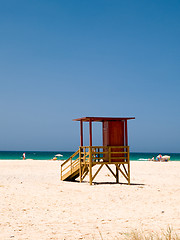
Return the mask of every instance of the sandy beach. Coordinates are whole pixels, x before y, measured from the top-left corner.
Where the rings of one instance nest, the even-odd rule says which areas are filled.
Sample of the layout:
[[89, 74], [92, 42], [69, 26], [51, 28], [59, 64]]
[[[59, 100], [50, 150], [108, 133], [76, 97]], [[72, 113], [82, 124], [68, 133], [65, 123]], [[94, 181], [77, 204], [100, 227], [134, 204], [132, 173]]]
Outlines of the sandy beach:
[[[19, 161], [13, 160], [5, 161], [1, 160], [0, 165], [1, 172], [0, 177], [0, 240], [13, 239], [23, 240], [28, 239], [102, 239], [124, 239], [125, 233], [129, 233], [133, 231], [154, 232], [160, 233], [167, 230], [169, 226], [178, 234], [180, 234], [180, 162], [131, 162], [131, 185], [123, 184], [114, 184], [115, 180], [107, 168], [104, 167], [95, 180], [95, 183], [91, 186], [87, 183], [88, 177], [83, 183], [75, 182], [64, 182], [60, 181], [60, 161], [35, 161], [31, 160]], [[119, 181], [126, 183], [122, 176]]]

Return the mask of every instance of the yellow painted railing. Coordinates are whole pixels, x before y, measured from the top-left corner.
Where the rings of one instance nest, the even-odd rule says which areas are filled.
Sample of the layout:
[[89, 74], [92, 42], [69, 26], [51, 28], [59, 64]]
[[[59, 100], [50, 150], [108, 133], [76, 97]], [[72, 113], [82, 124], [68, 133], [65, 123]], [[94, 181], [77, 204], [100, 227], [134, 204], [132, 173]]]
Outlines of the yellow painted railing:
[[90, 156], [91, 156], [92, 162], [93, 164], [93, 162], [97, 164], [100, 163], [109, 163], [109, 164], [118, 162], [123, 163], [128, 163], [129, 161], [129, 146], [84, 146], [79, 148], [80, 154], [80, 158], [82, 163], [84, 163], [88, 164], [90, 160]]
[[75, 169], [79, 163], [79, 151], [78, 149], [75, 153], [64, 162], [61, 165], [61, 181], [62, 179], [62, 178], [65, 174], [70, 173], [68, 174], [72, 174], [74, 168]]

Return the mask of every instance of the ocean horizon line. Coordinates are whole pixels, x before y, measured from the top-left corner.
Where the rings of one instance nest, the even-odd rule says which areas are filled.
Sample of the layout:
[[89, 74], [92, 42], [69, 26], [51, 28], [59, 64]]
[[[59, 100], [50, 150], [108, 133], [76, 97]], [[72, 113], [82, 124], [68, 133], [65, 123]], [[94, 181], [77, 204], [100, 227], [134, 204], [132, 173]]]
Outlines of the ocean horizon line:
[[[0, 152], [51, 152], [53, 153], [56, 152], [54, 153], [59, 152], [57, 153], [64, 152], [76, 152], [76, 150], [0, 150]], [[142, 153], [147, 154], [145, 153], [150, 154], [157, 153], [157, 154], [161, 153], [163, 154], [167, 153], [176, 154], [180, 154], [180, 152], [176, 152], [162, 151], [157, 151], [159, 152], [155, 151], [130, 151], [130, 153]]]

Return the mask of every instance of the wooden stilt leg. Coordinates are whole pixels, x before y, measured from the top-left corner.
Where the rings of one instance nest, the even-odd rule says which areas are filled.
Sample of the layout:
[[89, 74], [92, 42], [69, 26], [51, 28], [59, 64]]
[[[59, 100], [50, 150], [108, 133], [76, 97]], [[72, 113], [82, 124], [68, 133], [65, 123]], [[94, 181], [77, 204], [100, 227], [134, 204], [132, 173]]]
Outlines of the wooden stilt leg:
[[128, 164], [128, 185], [130, 185], [130, 161]]
[[92, 184], [92, 150], [90, 146], [89, 153], [89, 180], [91, 186]]
[[116, 164], [116, 183], [119, 183], [119, 174], [118, 169]]
[[92, 166], [89, 166], [89, 182], [91, 186], [92, 184]]
[[82, 182], [82, 171], [81, 158], [81, 148], [79, 148], [79, 170], [80, 182]]
[[127, 150], [128, 154], [128, 183], [130, 186], [130, 159], [129, 148], [129, 146]]
[[80, 182], [82, 182], [82, 167], [80, 163], [79, 174], [80, 178]]

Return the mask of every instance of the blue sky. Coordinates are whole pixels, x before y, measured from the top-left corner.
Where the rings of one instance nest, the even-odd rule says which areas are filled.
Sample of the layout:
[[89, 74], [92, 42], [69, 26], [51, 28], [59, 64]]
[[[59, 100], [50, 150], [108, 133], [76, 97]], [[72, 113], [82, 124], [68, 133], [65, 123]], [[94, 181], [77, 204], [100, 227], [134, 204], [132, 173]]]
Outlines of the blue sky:
[[[79, 124], [71, 119], [87, 116], [135, 116], [136, 120], [129, 121], [129, 143], [132, 151], [151, 152], [180, 152], [180, 65], [180, 1], [160, 1], [101, 0], [70, 0], [66, 1], [54, 0], [33, 0], [29, 1], [19, 0], [1, 0], [0, 5], [0, 100], [1, 117], [0, 122], [0, 150], [76, 150], [79, 145]], [[94, 144], [98, 144], [101, 140], [101, 125], [97, 123], [93, 130]]]

